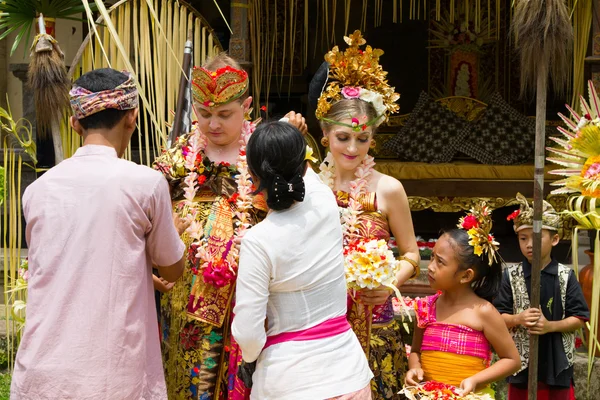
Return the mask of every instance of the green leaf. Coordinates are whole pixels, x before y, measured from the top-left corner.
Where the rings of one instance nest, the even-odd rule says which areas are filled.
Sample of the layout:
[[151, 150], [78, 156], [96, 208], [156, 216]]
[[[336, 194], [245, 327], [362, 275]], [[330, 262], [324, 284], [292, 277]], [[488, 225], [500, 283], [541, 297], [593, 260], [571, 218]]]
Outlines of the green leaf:
[[14, 43], [11, 49], [10, 55], [12, 56], [13, 55], [21, 40], [23, 36], [23, 35], [29, 30], [25, 28], [27, 27], [23, 27], [16, 38]]

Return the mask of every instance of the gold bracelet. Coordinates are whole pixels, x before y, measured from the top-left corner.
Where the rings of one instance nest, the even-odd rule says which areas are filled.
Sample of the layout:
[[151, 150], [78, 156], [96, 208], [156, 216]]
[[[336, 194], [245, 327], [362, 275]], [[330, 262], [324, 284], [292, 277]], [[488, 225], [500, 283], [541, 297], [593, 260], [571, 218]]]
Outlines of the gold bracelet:
[[420, 271], [419, 265], [416, 261], [405, 256], [400, 256], [399, 258], [401, 262], [403, 260], [409, 262], [409, 264], [411, 264], [414, 270], [413, 273], [409, 279], [415, 278], [419, 273]]

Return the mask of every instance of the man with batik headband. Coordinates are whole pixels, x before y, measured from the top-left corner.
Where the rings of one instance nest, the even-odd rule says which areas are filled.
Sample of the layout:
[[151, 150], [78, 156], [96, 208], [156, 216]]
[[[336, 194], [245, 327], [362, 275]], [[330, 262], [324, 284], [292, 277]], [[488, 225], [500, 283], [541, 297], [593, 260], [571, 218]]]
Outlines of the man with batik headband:
[[[265, 218], [268, 208], [263, 196], [253, 194], [255, 190], [246, 164], [246, 144], [255, 127], [255, 123], [248, 121], [252, 99], [248, 94], [249, 76], [234, 59], [222, 54], [193, 69], [192, 76], [193, 104], [197, 119], [196, 130], [182, 136], [156, 160], [154, 167], [162, 172], [170, 183], [173, 205], [177, 213], [190, 219], [192, 224], [182, 237], [188, 249], [188, 257], [183, 279], [161, 298], [161, 321], [166, 380], [170, 397], [178, 399], [243, 399], [249, 396], [250, 391], [236, 374], [242, 361], [240, 349], [231, 334], [232, 312], [237, 274], [239, 244], [246, 230]], [[301, 130], [306, 130], [301, 114], [289, 113], [289, 122]]]
[[[183, 272], [185, 247], [173, 222], [168, 186], [162, 175], [149, 168], [121, 159], [136, 125], [138, 94], [132, 76], [110, 69], [100, 69], [85, 74], [78, 79], [70, 92], [73, 115], [71, 122], [73, 129], [83, 136], [83, 146], [70, 158], [52, 168], [28, 187], [23, 196], [24, 215], [27, 223], [26, 237], [28, 242], [30, 274], [27, 309], [27, 321], [15, 364], [10, 399], [166, 399], [167, 395], [161, 361], [152, 283], [152, 263], [157, 267], [164, 279], [172, 282], [178, 279]], [[176, 224], [182, 232], [186, 226], [177, 220]]]
[[[341, 221], [346, 245], [359, 240], [383, 239], [387, 241], [393, 235], [397, 241], [400, 257], [400, 267], [394, 284], [399, 288], [407, 279], [418, 275], [420, 259], [406, 193], [398, 180], [375, 170], [373, 157], [368, 155], [369, 149], [375, 146], [374, 134], [378, 126], [400, 107], [395, 103], [400, 97], [387, 82], [385, 73], [378, 61], [384, 51], [365, 46], [366, 42], [358, 30], [344, 39], [349, 47], [343, 52], [336, 46], [326, 54], [324, 62], [311, 82], [309, 92], [309, 99], [323, 132], [322, 144], [330, 149], [321, 168], [320, 177], [333, 190], [343, 212]], [[371, 385], [374, 399], [398, 399], [406, 367], [406, 361], [400, 323], [394, 319], [390, 288], [381, 286], [376, 288], [350, 292], [350, 306], [348, 318], [369, 360], [371, 368], [375, 376]]]
[[540, 309], [530, 308], [529, 294], [531, 286], [531, 279], [533, 248], [533, 209], [522, 195], [518, 193], [517, 200], [521, 206], [507, 218], [514, 221], [514, 227], [524, 259], [521, 263], [509, 267], [504, 271], [500, 292], [494, 303], [512, 334], [513, 338], [521, 357], [521, 371], [507, 379], [509, 384], [509, 400], [527, 399], [529, 340], [529, 334], [540, 335], [539, 341], [538, 380], [538, 399], [567, 400], [574, 399], [573, 382], [573, 366], [575, 350], [575, 333], [589, 317], [589, 311], [579, 284], [572, 269], [551, 258], [551, 250], [559, 241], [559, 232], [561, 228], [561, 218], [546, 200], [543, 205], [541, 254], [542, 260]]

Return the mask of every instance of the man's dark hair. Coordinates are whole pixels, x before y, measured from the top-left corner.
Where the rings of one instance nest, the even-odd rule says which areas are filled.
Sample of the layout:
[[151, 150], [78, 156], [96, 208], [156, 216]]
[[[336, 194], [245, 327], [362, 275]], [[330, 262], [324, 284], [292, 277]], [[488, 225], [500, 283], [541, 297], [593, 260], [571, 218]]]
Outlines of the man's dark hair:
[[[91, 71], [83, 75], [75, 81], [76, 85], [95, 93], [107, 90], [112, 90], [126, 81], [129, 77], [125, 74], [110, 68], [103, 68]], [[78, 120], [81, 125], [85, 130], [92, 129], [110, 129], [120, 122], [129, 110], [107, 109]]]

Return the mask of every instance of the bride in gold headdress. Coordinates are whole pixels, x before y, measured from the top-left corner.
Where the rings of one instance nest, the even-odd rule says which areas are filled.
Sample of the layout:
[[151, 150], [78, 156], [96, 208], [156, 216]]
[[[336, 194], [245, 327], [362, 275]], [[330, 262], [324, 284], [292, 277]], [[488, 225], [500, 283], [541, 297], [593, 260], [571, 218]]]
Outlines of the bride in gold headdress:
[[[311, 82], [309, 96], [316, 109], [316, 114], [323, 132], [322, 144], [330, 149], [321, 167], [320, 178], [335, 192], [339, 206], [342, 210], [342, 225], [346, 245], [358, 240], [383, 239], [387, 241], [394, 235], [398, 246], [400, 257], [400, 267], [396, 275], [396, 286], [400, 287], [406, 280], [418, 274], [420, 259], [413, 228], [407, 197], [402, 185], [399, 181], [374, 169], [374, 159], [367, 153], [375, 144], [374, 134], [378, 126], [387, 119], [389, 114], [398, 110], [396, 100], [400, 97], [388, 83], [378, 59], [384, 52], [367, 46], [364, 50], [360, 48], [367, 43], [357, 30], [351, 36], [343, 38], [349, 46], [344, 53], [336, 47], [326, 54], [324, 63]], [[350, 293], [348, 318], [363, 347], [375, 376], [371, 384], [373, 399], [396, 399], [401, 388], [406, 367], [406, 354], [401, 336], [401, 324], [395, 320], [391, 299], [392, 290], [384, 286], [373, 289], [364, 289], [356, 293]]]
[[[239, 243], [246, 230], [264, 218], [268, 209], [262, 195], [255, 195], [245, 158], [246, 144], [256, 125], [248, 120], [252, 99], [248, 94], [248, 75], [235, 60], [223, 54], [214, 58], [192, 72], [192, 91], [197, 124], [193, 132], [179, 137], [176, 143], [156, 160], [154, 167], [162, 172], [169, 182], [175, 211], [193, 221], [183, 237], [188, 249], [188, 261], [183, 277], [161, 298], [161, 333], [163, 344], [163, 357], [169, 399], [247, 399], [250, 391], [237, 376], [238, 367], [241, 362], [241, 353], [230, 332]], [[289, 122], [305, 131], [306, 127], [300, 114], [289, 113]]]

